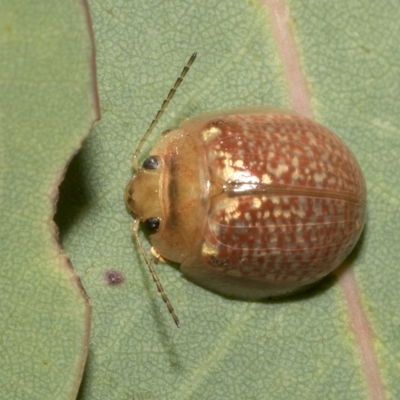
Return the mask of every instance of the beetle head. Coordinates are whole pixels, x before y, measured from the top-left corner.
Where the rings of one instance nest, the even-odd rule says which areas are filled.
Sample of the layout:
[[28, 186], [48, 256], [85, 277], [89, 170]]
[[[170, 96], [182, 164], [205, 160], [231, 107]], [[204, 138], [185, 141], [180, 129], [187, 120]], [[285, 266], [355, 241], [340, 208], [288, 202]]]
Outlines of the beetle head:
[[160, 203], [159, 194], [160, 179], [162, 171], [162, 161], [158, 157], [150, 156], [144, 161], [142, 166], [132, 178], [125, 191], [125, 202], [128, 209], [132, 214], [142, 222], [152, 219], [162, 217], [162, 211]]

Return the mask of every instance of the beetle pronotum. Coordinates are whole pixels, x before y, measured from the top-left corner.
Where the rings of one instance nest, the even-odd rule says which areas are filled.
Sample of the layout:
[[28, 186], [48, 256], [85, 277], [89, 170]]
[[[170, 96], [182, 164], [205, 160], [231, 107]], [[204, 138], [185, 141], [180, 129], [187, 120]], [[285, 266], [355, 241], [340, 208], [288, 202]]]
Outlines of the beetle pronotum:
[[138, 228], [141, 221], [150, 233], [153, 252], [161, 257], [181, 264], [181, 270], [188, 278], [202, 286], [226, 296], [252, 300], [291, 294], [308, 288], [340, 265], [354, 247], [364, 227], [366, 203], [366, 186], [360, 167], [348, 147], [332, 132], [318, 123], [292, 112], [260, 106], [206, 113], [187, 119], [176, 129], [165, 133], [157, 142], [140, 168], [137, 161], [141, 148], [161, 116], [196, 57], [194, 52], [135, 151], [132, 162], [136, 172], [126, 188], [125, 199], [129, 211], [134, 215], [133, 234], [160, 293], [178, 327], [179, 321], [163, 289], [152, 264], [139, 239]]

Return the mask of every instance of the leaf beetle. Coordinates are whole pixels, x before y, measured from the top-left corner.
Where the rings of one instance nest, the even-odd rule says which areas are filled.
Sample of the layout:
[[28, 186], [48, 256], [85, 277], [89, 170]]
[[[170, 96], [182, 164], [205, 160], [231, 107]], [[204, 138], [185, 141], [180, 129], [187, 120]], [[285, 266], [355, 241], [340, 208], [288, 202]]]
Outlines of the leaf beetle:
[[353, 249], [361, 234], [366, 217], [366, 186], [360, 166], [349, 148], [331, 131], [318, 123], [293, 112], [260, 106], [205, 113], [185, 120], [177, 129], [168, 131], [160, 138], [139, 169], [138, 158], [141, 148], [161, 116], [197, 56], [194, 52], [138, 146], [132, 161], [135, 172], [125, 191], [126, 206], [135, 218], [132, 231], [159, 291], [178, 328], [179, 320], [163, 289], [152, 264], [139, 239], [138, 230], [140, 221], [150, 234], [152, 252], [158, 257], [178, 263], [184, 275], [197, 284], [226, 296], [251, 300], [288, 295], [308, 288], [338, 267]]

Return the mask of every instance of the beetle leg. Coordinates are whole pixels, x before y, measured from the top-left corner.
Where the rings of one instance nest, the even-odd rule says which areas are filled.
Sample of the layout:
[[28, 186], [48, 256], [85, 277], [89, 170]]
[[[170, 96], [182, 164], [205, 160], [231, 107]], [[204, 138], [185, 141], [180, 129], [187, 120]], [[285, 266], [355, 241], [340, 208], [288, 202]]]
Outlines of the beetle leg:
[[167, 260], [153, 247], [151, 247], [150, 251], [154, 258], [155, 259], [153, 259], [155, 263], [161, 262], [162, 263], [167, 263]]

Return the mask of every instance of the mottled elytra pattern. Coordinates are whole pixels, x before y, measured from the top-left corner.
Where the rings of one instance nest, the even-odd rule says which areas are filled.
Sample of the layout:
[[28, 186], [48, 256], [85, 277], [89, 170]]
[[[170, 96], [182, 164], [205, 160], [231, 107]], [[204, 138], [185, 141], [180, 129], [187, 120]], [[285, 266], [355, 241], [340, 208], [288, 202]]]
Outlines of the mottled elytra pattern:
[[208, 122], [204, 127], [202, 133], [209, 170], [211, 183], [224, 186], [225, 192], [212, 199], [208, 214], [202, 251], [203, 256], [212, 267], [224, 274], [270, 281], [291, 281], [306, 284], [317, 280], [338, 266], [353, 248], [361, 232], [365, 217], [365, 184], [357, 162], [347, 146], [333, 133], [319, 124], [297, 115], [276, 112], [274, 113], [225, 116]]

